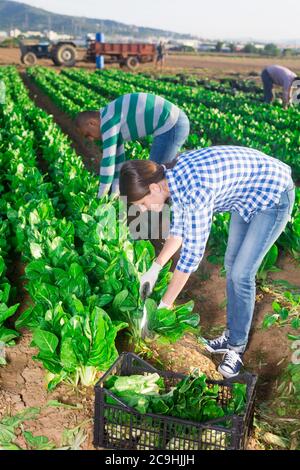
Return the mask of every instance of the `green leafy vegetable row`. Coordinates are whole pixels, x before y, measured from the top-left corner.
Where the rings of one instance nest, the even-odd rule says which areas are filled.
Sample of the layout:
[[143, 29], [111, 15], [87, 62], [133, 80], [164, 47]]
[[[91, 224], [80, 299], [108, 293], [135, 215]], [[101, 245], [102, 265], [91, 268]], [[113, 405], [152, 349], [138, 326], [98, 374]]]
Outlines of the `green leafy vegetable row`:
[[[10, 234], [9, 225], [7, 219], [3, 215], [3, 210], [4, 208], [1, 202], [0, 215], [0, 365], [6, 365], [5, 353], [4, 349], [5, 345], [13, 345], [15, 344], [14, 340], [20, 335], [14, 330], [5, 326], [6, 320], [14, 315], [19, 305], [20, 304], [13, 304], [13, 296], [14, 298], [12, 287], [6, 276], [6, 273], [9, 261], [9, 246], [8, 241]], [[0, 166], [0, 172], [1, 170], [1, 164]]]
[[56, 217], [55, 207], [58, 202], [48, 197], [52, 187], [50, 183], [46, 183], [36, 166], [35, 143], [33, 134], [26, 126], [24, 117], [29, 99], [15, 70], [9, 68], [4, 78], [9, 91], [13, 88], [18, 97], [17, 105], [8, 97], [7, 104], [1, 111], [1, 169], [5, 174], [9, 191], [3, 197], [7, 210], [7, 216], [15, 235], [13, 242], [16, 250], [22, 252], [24, 260], [28, 263], [26, 267], [27, 288], [34, 303], [20, 316], [16, 324], [18, 328], [26, 326], [33, 330], [33, 344], [39, 351], [36, 357], [49, 372], [47, 379], [49, 390], [61, 381], [68, 378], [74, 383], [80, 381], [87, 386], [95, 382], [97, 371], [106, 370], [118, 356], [115, 344], [117, 331], [127, 325], [120, 322], [112, 322], [109, 316], [101, 307], [100, 296], [92, 295], [86, 274], [80, 262], [80, 257], [75, 249], [73, 224], [65, 219]]

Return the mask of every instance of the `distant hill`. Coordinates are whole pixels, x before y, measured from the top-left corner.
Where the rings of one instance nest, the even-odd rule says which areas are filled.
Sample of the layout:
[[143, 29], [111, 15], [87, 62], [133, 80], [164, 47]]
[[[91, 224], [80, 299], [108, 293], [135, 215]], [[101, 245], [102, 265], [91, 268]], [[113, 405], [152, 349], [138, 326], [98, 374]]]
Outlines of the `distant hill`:
[[185, 38], [191, 38], [194, 36], [181, 34], [163, 30], [124, 24], [115, 21], [64, 15], [54, 13], [22, 3], [4, 0], [0, 0], [0, 30], [9, 30], [16, 27], [22, 31], [30, 30], [35, 31], [52, 30], [60, 33], [78, 35], [100, 31], [110, 36], [115, 35], [130, 36], [141, 39], [151, 36], [164, 37], [171, 37], [176, 39]]

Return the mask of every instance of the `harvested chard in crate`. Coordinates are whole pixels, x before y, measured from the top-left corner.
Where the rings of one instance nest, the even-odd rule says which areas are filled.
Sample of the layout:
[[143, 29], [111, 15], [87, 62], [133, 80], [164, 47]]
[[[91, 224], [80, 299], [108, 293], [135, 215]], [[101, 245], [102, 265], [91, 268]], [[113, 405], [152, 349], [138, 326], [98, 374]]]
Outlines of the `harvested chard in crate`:
[[123, 353], [96, 385], [94, 441], [95, 447], [102, 447], [120, 449], [147, 450], [163, 449], [174, 450], [221, 450], [245, 448], [253, 419], [254, 403], [257, 377], [251, 374], [244, 374], [229, 380], [211, 381], [202, 373], [195, 371], [189, 376], [168, 371], [158, 370], [132, 353]]

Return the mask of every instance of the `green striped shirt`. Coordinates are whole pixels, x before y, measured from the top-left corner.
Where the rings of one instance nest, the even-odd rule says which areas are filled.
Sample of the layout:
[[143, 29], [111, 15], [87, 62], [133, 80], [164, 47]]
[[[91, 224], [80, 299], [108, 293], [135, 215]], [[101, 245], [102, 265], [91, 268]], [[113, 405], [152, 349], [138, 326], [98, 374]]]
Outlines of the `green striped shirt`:
[[118, 193], [119, 189], [119, 175], [122, 164], [125, 160], [124, 141], [132, 141], [150, 135], [156, 136], [164, 133], [170, 130], [177, 122], [180, 110], [170, 102], [161, 97], [152, 94], [142, 93], [134, 93], [121, 96], [100, 110], [101, 122], [101, 130], [103, 145], [103, 153], [100, 171], [100, 186], [98, 196], [100, 197], [107, 193], [112, 186], [112, 193]]

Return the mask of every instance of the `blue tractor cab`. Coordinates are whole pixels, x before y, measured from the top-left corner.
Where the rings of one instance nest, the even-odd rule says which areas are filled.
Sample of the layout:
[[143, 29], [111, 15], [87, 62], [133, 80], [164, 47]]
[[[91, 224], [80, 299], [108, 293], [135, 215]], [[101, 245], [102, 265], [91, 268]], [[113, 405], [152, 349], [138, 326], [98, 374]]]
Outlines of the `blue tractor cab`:
[[48, 42], [20, 41], [19, 45], [21, 52], [21, 62], [26, 65], [31, 66], [35, 65], [38, 59], [51, 59], [55, 65], [61, 66], [74, 66], [76, 62], [76, 45], [71, 41], [61, 41], [55, 44]]

